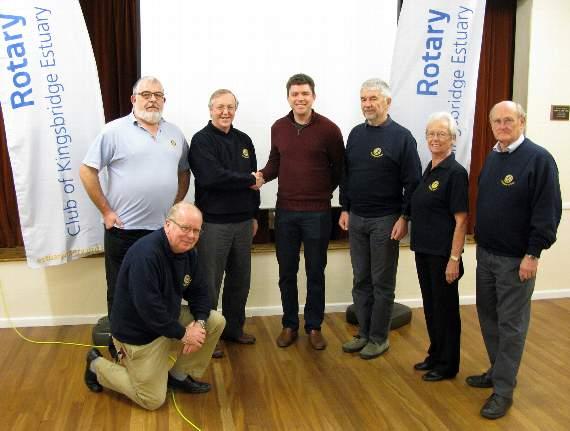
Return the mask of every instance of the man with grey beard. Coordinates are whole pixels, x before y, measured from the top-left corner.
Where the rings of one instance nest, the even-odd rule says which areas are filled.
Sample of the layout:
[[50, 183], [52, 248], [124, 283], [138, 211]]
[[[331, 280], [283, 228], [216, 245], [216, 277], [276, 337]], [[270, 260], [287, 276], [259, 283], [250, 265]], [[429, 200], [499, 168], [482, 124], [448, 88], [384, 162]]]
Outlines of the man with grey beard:
[[[80, 168], [80, 177], [89, 196], [101, 213], [105, 229], [104, 238], [108, 313], [110, 317], [117, 276], [123, 259], [130, 246], [138, 239], [162, 226], [169, 208], [185, 197], [189, 186], [190, 174], [187, 155], [188, 145], [184, 135], [178, 127], [162, 119], [162, 112], [166, 100], [163, 86], [156, 77], [146, 76], [139, 79], [134, 86], [131, 98], [133, 109], [130, 114], [106, 124], [89, 149]], [[98, 174], [105, 167], [107, 172], [107, 187], [103, 188]]]

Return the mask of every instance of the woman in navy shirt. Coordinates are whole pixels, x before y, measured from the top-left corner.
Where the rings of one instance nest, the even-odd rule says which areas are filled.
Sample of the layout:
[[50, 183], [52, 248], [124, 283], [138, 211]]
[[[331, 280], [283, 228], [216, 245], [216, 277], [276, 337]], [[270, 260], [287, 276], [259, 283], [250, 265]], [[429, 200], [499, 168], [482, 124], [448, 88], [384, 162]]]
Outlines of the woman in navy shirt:
[[423, 174], [422, 180], [412, 196], [411, 203], [411, 248], [415, 253], [416, 266], [423, 300], [424, 312], [430, 343], [427, 358], [413, 366], [416, 370], [427, 371], [422, 377], [426, 382], [454, 378], [459, 369], [461, 324], [459, 310], [458, 281], [463, 274], [462, 255], [467, 225], [468, 199], [468, 173], [456, 160], [452, 151], [456, 136], [456, 122], [448, 112], [439, 112], [431, 115], [426, 126], [426, 140], [432, 159]]

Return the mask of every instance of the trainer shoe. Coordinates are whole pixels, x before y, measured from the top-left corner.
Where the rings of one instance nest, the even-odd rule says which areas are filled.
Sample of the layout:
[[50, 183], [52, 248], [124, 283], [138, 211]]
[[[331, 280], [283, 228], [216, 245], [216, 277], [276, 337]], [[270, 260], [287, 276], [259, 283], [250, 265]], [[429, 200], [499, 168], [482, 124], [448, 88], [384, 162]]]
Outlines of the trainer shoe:
[[389, 348], [390, 344], [388, 338], [379, 344], [373, 341], [369, 341], [366, 345], [360, 352], [360, 357], [367, 360], [375, 358], [381, 355], [386, 352]]
[[368, 339], [357, 335], [353, 337], [350, 341], [346, 342], [342, 345], [342, 350], [347, 353], [353, 353], [361, 351], [367, 344], [368, 343]]

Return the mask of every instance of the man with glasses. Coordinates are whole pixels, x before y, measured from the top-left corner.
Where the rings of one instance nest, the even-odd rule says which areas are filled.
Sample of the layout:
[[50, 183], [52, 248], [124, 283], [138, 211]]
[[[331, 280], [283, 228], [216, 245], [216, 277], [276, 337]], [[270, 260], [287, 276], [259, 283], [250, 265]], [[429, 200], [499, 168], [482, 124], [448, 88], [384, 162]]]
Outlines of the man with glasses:
[[481, 408], [480, 415], [488, 419], [496, 419], [505, 415], [512, 405], [516, 379], [522, 356], [530, 319], [531, 301], [542, 251], [547, 249], [555, 242], [557, 230], [561, 217], [561, 195], [557, 165], [551, 154], [524, 136], [526, 115], [521, 105], [512, 101], [501, 101], [490, 110], [489, 118], [492, 131], [497, 142], [487, 157], [478, 179], [478, 190], [475, 233], [477, 243], [476, 298], [478, 317], [490, 364], [490, 368], [484, 373], [467, 377], [466, 384], [478, 388], [492, 388], [493, 392]]
[[387, 351], [390, 345], [388, 337], [393, 306], [399, 251], [399, 241], [407, 234], [411, 195], [421, 179], [421, 165], [417, 151], [417, 144], [410, 131], [393, 121], [388, 113], [391, 97], [389, 86], [381, 79], [369, 79], [362, 84], [360, 92], [361, 108], [366, 121], [353, 128], [348, 138], [345, 156], [345, 175], [340, 191], [342, 210], [339, 222], [341, 228], [349, 231], [350, 251], [354, 277], [352, 294], [360, 332], [352, 339], [342, 345], [343, 351], [350, 353], [358, 352], [361, 359], [373, 359]]
[[[235, 128], [232, 124], [238, 107], [238, 100], [230, 90], [220, 88], [211, 95], [208, 105], [211, 119], [205, 127], [192, 137], [189, 153], [189, 162], [195, 177], [195, 204], [202, 211], [204, 219], [204, 233], [198, 247], [201, 268], [204, 272], [210, 292], [212, 309], [217, 308], [223, 278], [222, 311], [227, 323], [222, 339], [242, 344], [254, 344], [256, 340], [254, 336], [243, 332], [245, 320], [245, 307], [250, 288], [251, 264], [251, 245], [258, 226], [256, 218], [260, 202], [259, 189], [262, 180], [255, 176], [257, 165], [255, 150], [252, 141], [248, 135]], [[219, 345], [214, 354], [215, 357], [222, 357], [223, 353]]]
[[[104, 238], [108, 314], [111, 316], [115, 284], [122, 261], [128, 249], [136, 240], [161, 227], [166, 213], [172, 204], [183, 199], [188, 191], [190, 175], [187, 159], [188, 145], [184, 136], [178, 127], [161, 118], [165, 100], [163, 85], [154, 77], [146, 76], [139, 79], [133, 88], [131, 99], [133, 108], [130, 114], [107, 124], [91, 145], [80, 168], [80, 177], [89, 196], [102, 215], [105, 229]], [[106, 188], [102, 187], [98, 173], [106, 167], [107, 179]]]
[[[202, 393], [210, 391], [211, 385], [194, 379], [203, 375], [209, 363], [212, 353], [225, 325], [224, 317], [216, 311], [210, 309], [210, 301], [207, 288], [198, 264], [198, 255], [195, 248], [200, 236], [202, 224], [202, 214], [194, 205], [181, 201], [170, 209], [163, 227], [139, 240], [127, 252], [118, 276], [111, 320], [111, 329], [113, 340], [119, 354], [120, 364], [116, 364], [102, 357], [97, 348], [88, 351], [84, 379], [87, 386], [92, 392], [101, 392], [104, 387], [123, 394], [145, 409], [155, 410], [165, 402], [167, 387], [190, 393]], [[170, 351], [176, 351], [176, 359], [173, 366], [170, 360]], [[183, 298], [189, 305], [180, 305]]]

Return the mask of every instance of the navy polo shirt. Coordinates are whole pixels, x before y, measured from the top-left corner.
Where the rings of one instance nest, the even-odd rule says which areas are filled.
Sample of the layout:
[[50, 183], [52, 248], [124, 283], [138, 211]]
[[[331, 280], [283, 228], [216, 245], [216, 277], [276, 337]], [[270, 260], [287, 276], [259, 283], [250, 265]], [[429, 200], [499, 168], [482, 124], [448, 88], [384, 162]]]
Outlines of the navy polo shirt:
[[455, 222], [454, 214], [468, 211], [468, 174], [464, 167], [457, 162], [453, 153], [431, 170], [431, 161], [427, 167], [418, 186], [413, 193], [411, 200], [411, 249], [417, 252], [433, 255], [446, 257], [450, 256]]

